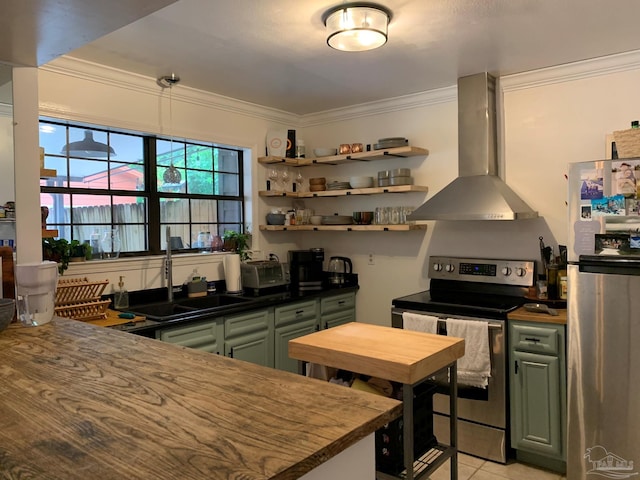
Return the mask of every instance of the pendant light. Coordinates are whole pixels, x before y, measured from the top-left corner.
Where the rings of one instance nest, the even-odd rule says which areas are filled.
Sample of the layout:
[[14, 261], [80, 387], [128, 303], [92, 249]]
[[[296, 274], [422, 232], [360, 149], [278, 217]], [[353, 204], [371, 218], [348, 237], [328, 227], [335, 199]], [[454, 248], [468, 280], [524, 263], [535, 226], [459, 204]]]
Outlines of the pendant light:
[[350, 2], [336, 6], [326, 11], [322, 17], [328, 33], [327, 44], [334, 49], [353, 52], [371, 50], [382, 46], [387, 42], [388, 34], [388, 25], [392, 17], [392, 12], [384, 6], [375, 3], [363, 2]]
[[180, 171], [174, 166], [173, 159], [173, 139], [172, 116], [172, 87], [181, 81], [179, 77], [173, 73], [169, 76], [163, 76], [158, 79], [158, 84], [163, 88], [169, 88], [169, 123], [170, 145], [170, 165], [163, 174], [163, 181], [167, 184], [180, 184], [182, 179]]
[[80, 141], [70, 142], [62, 148], [60, 153], [73, 157], [81, 157], [104, 158], [111, 156], [115, 156], [116, 154], [113, 148], [107, 144], [95, 141], [93, 137], [93, 132], [89, 130], [85, 130], [84, 135], [84, 139]]

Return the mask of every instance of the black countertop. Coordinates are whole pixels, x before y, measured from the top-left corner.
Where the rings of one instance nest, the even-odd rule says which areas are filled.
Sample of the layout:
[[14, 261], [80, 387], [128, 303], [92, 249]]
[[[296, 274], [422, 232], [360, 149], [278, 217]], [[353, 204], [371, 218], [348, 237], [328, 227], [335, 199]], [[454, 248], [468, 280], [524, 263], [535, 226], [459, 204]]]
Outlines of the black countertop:
[[[308, 299], [323, 298], [351, 292], [357, 292], [359, 286], [327, 289], [321, 291], [300, 293], [288, 291], [279, 292], [256, 296], [240, 295], [237, 296], [248, 300], [246, 302], [230, 305], [222, 309], [214, 311], [194, 311], [178, 318], [165, 321], [157, 321], [148, 319], [144, 321], [136, 322], [113, 326], [108, 328], [154, 337], [156, 330], [170, 326], [182, 325], [207, 319], [245, 312], [253, 310], [288, 304]], [[153, 293], [146, 296], [146, 301], [136, 299], [127, 311], [135, 312], [135, 305], [163, 300], [159, 298], [154, 298]]]

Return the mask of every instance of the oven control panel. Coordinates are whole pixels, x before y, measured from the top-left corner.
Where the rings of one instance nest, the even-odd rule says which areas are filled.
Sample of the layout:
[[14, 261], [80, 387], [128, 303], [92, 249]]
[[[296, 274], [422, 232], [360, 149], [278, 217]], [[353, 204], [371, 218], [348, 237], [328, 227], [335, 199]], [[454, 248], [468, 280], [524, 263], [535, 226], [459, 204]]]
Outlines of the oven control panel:
[[470, 258], [431, 256], [429, 260], [429, 277], [433, 279], [441, 279], [476, 282], [523, 286], [533, 286], [535, 279], [535, 262], [531, 260], [482, 259], [478, 258]]

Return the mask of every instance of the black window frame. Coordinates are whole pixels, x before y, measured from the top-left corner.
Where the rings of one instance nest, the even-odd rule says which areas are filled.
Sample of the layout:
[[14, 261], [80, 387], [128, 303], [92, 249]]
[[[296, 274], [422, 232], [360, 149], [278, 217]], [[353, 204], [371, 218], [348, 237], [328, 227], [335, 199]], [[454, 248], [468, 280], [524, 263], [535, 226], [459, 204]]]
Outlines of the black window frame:
[[[163, 225], [160, 220], [160, 203], [162, 198], [182, 198], [190, 201], [200, 199], [217, 201], [218, 219], [220, 219], [220, 201], [240, 202], [240, 218], [238, 222], [210, 222], [222, 226], [235, 226], [227, 229], [245, 233], [246, 206], [244, 190], [244, 151], [241, 147], [222, 146], [212, 142], [206, 142], [187, 139], [175, 139], [168, 137], [82, 123], [58, 121], [50, 118], [39, 118], [39, 126], [52, 125], [66, 129], [65, 139], [69, 140], [69, 129], [74, 128], [106, 133], [108, 139], [110, 134], [129, 135], [143, 139], [144, 189], [138, 191], [71, 187], [67, 186], [40, 186], [40, 193], [68, 195], [76, 194], [87, 195], [132, 196], [144, 197], [147, 203], [146, 220], [145, 224], [148, 243], [148, 250], [120, 252], [120, 257], [133, 257], [162, 254], [167, 251], [162, 248]], [[157, 187], [157, 178], [158, 170], [156, 150], [157, 141], [167, 141], [184, 145], [211, 148], [215, 150], [235, 152], [237, 156], [237, 172], [215, 170], [215, 163], [211, 166], [212, 183], [216, 174], [237, 175], [238, 195], [205, 194], [173, 192], [161, 192]], [[65, 159], [68, 169], [70, 156], [61, 152], [45, 152], [46, 156]], [[193, 226], [202, 222], [193, 222], [190, 214], [189, 219], [181, 223], [189, 226], [189, 230], [193, 232]], [[68, 227], [73, 240], [73, 228], [76, 224], [71, 217], [68, 223], [60, 224]], [[111, 202], [112, 215], [110, 224], [112, 228], [119, 225], [113, 214], [113, 202]], [[184, 252], [197, 251], [197, 248], [186, 247], [179, 250]], [[74, 205], [70, 205], [71, 211]]]

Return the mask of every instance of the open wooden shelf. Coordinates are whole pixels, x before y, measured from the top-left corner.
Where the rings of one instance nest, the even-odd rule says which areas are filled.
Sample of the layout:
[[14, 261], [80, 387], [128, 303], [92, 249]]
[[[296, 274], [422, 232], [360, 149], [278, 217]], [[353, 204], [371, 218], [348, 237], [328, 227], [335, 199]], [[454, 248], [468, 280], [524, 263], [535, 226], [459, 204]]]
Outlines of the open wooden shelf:
[[387, 159], [391, 157], [402, 157], [425, 156], [429, 154], [429, 150], [418, 147], [405, 146], [400, 147], [356, 153], [345, 155], [340, 155], [312, 158], [292, 158], [272, 156], [259, 157], [258, 162], [264, 164], [280, 164], [295, 167], [329, 165], [336, 165], [344, 163], [357, 162], [363, 162]]
[[355, 195], [370, 195], [392, 193], [425, 192], [428, 192], [428, 187], [415, 185], [400, 185], [398, 186], [376, 187], [355, 189], [339, 190], [330, 190], [314, 192], [300, 192], [280, 191], [272, 190], [259, 192], [259, 196], [266, 197], [281, 197], [304, 198], [329, 197], [335, 197]]
[[42, 229], [42, 238], [54, 238], [59, 236], [59, 233], [57, 229]]
[[359, 225], [354, 224], [350, 225], [271, 225], [260, 225], [259, 229], [262, 231], [399, 231], [422, 230], [426, 229], [426, 225], [416, 224], [379, 225]]

